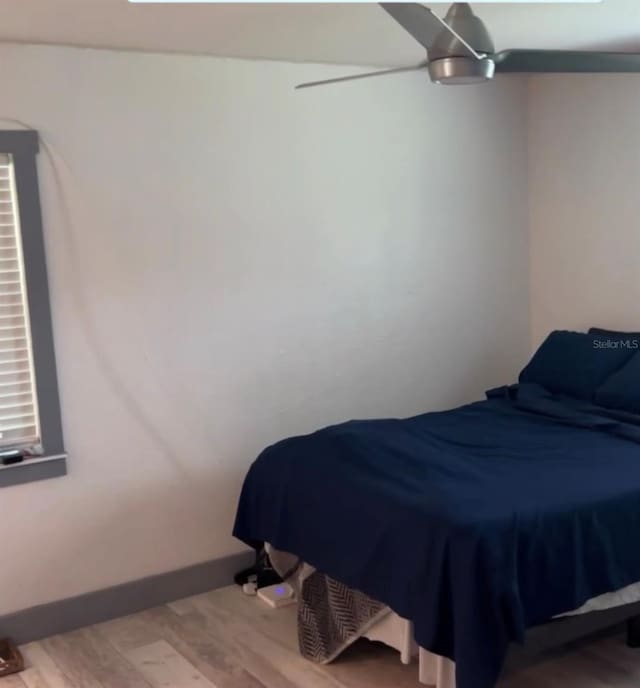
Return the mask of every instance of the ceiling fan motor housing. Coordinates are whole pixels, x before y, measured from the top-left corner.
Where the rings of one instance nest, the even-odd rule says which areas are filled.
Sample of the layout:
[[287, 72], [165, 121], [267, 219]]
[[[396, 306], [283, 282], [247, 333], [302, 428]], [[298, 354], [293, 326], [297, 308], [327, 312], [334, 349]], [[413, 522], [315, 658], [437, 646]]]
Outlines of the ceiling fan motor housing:
[[444, 57], [429, 62], [428, 69], [431, 80], [436, 84], [445, 85], [455, 85], [481, 83], [493, 79], [495, 72], [495, 64], [493, 60], [487, 57], [479, 59], [461, 56], [459, 57]]
[[[471, 56], [466, 46], [452, 33], [443, 28], [429, 50], [429, 71], [431, 79], [437, 84], [462, 84], [483, 82], [493, 78], [495, 71], [495, 64], [489, 56], [479, 60]], [[445, 17], [445, 22], [471, 46], [479, 55], [490, 56], [494, 54], [495, 48], [489, 32], [480, 18], [474, 14], [468, 3], [454, 3]]]

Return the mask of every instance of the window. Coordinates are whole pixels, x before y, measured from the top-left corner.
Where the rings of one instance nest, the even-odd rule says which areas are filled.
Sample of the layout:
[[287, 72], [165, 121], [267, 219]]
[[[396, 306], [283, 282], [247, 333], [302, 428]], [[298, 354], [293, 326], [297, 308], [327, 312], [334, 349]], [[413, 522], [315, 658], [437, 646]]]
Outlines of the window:
[[29, 313], [22, 246], [13, 161], [12, 156], [0, 153], [0, 457], [4, 450], [36, 450], [40, 442], [40, 426], [35, 388], [35, 377], [33, 367], [33, 351], [30, 332]]
[[66, 458], [63, 445], [43, 237], [36, 163], [39, 146], [37, 133], [33, 131], [0, 131], [0, 487], [65, 474]]

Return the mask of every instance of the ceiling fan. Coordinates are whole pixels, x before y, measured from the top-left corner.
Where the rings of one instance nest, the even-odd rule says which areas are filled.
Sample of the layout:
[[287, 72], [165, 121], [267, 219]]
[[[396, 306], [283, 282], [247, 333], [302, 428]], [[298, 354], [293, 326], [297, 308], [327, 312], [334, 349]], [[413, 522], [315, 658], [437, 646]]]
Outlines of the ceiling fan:
[[480, 83], [491, 80], [496, 73], [621, 73], [640, 72], [640, 53], [601, 52], [591, 51], [510, 49], [496, 53], [492, 39], [485, 25], [465, 1], [452, 4], [444, 19], [420, 3], [379, 3], [383, 9], [427, 50], [426, 60], [416, 65], [299, 84], [296, 88], [300, 89], [365, 78], [426, 69], [433, 83], [451, 85]]

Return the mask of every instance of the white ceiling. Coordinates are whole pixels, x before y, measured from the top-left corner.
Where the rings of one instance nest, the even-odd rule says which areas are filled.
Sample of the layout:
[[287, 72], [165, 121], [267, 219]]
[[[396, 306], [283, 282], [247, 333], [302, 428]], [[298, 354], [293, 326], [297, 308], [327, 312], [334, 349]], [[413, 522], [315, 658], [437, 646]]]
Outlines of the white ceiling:
[[[0, 41], [38, 42], [157, 51], [181, 52], [239, 57], [370, 65], [400, 65], [423, 59], [421, 47], [374, 4], [253, 4], [131, 5], [125, 0], [2, 0], [0, 19]], [[640, 50], [640, 0], [604, 0], [601, 4], [566, 5], [528, 4], [505, 5], [492, 3], [476, 6], [476, 11], [487, 21], [498, 48], [600, 48]], [[427, 3], [444, 15], [447, 4]]]

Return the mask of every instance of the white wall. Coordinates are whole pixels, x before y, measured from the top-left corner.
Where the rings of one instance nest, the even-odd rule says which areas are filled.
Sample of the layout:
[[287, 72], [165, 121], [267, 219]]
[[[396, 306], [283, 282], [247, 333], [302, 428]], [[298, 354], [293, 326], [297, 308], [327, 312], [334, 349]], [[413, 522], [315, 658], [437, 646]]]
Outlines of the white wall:
[[579, 76], [535, 77], [530, 84], [529, 122], [532, 283], [531, 291], [532, 333], [535, 345], [553, 328], [583, 329], [593, 325], [621, 329], [640, 329], [638, 306], [640, 302], [640, 125], [640, 93], [637, 76]]
[[406, 415], [478, 398], [487, 386], [512, 381], [529, 348], [525, 106], [524, 84], [516, 79], [472, 89], [435, 89], [422, 74], [359, 82], [348, 86], [293, 93], [294, 82], [338, 74], [345, 70], [319, 66], [7, 45], [0, 47], [0, 115], [28, 121], [63, 155], [72, 171], [61, 176], [73, 221], [66, 217], [49, 161], [40, 155], [45, 224], [66, 441], [70, 455], [69, 477], [2, 490], [0, 500], [7, 540], [2, 545], [0, 614], [224, 555], [242, 548], [229, 536], [238, 492], [248, 465], [264, 446], [282, 437], [353, 417]]

